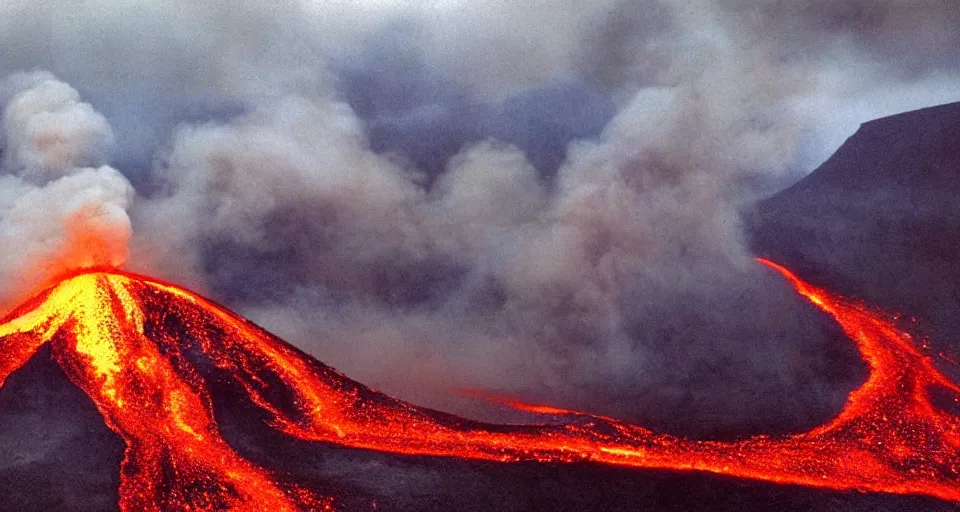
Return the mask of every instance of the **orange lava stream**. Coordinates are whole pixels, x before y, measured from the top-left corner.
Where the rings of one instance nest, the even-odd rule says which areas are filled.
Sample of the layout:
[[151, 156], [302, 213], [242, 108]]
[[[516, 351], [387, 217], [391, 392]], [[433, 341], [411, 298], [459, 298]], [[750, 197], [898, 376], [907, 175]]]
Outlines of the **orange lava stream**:
[[960, 420], [933, 405], [929, 393], [935, 388], [954, 400], [960, 399], [960, 388], [940, 373], [925, 354], [883, 314], [811, 286], [770, 261], [757, 260], [784, 275], [802, 295], [834, 318], [856, 343], [871, 372], [867, 381], [851, 394], [837, 418], [809, 432], [776, 438], [760, 436], [734, 442], [694, 441], [657, 433], [613, 419], [544, 406], [511, 404], [532, 412], [576, 415], [565, 425], [496, 426], [478, 423], [423, 409], [366, 388], [211, 302], [178, 287], [119, 273], [90, 273], [68, 278], [12, 313], [0, 327], [0, 385], [44, 343], [51, 342], [54, 357], [70, 378], [92, 398], [107, 422], [128, 444], [121, 474], [121, 509], [129, 510], [242, 508], [264, 510], [312, 509], [331, 505], [292, 485], [282, 486], [272, 475], [238, 456], [223, 440], [213, 417], [211, 397], [195, 360], [197, 354], [258, 406], [271, 414], [273, 428], [299, 439], [387, 452], [496, 461], [593, 462], [636, 467], [703, 471], [773, 482], [840, 489], [927, 495], [960, 503]]
[[50, 342], [53, 356], [71, 381], [87, 393], [102, 414], [107, 425], [124, 439], [127, 449], [121, 466], [120, 509], [126, 511], [176, 510], [266, 510], [287, 511], [322, 507], [330, 502], [307, 495], [294, 487], [283, 489], [266, 472], [238, 456], [219, 434], [208, 393], [193, 369], [161, 354], [160, 347], [144, 335], [144, 311], [130, 292], [132, 280], [122, 275], [100, 273], [80, 275], [65, 281], [29, 305], [26, 312], [0, 326], [0, 385], [44, 343]]
[[502, 405], [517, 410], [530, 413], [546, 415], [557, 415], [561, 416], [572, 415], [591, 415], [577, 411], [559, 408], [547, 405], [526, 403], [507, 395], [492, 393], [478, 389], [462, 389], [458, 392], [464, 396], [480, 399], [490, 403]]

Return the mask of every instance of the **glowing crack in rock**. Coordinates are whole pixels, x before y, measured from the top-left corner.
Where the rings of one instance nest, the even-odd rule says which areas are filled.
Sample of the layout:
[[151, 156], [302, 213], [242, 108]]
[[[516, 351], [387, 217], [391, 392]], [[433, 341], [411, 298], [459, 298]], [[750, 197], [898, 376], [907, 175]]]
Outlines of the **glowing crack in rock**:
[[611, 418], [492, 398], [529, 412], [571, 416], [568, 424], [489, 425], [428, 411], [364, 387], [223, 308], [182, 288], [118, 271], [95, 271], [69, 276], [12, 312], [0, 325], [0, 385], [44, 344], [50, 343], [52, 356], [69, 378], [92, 399], [107, 424], [127, 444], [119, 475], [121, 510], [313, 510], [334, 508], [332, 497], [320, 496], [296, 482], [287, 481], [243, 458], [220, 436], [205, 375], [214, 370], [269, 415], [271, 428], [301, 440], [393, 453], [496, 461], [589, 462], [644, 468], [702, 471], [758, 480], [835, 489], [927, 495], [960, 503], [960, 422], [957, 417], [934, 406], [929, 393], [935, 389], [960, 402], [960, 388], [937, 370], [932, 361], [886, 315], [803, 282], [786, 269], [766, 260], [757, 261], [781, 273], [800, 294], [835, 319], [857, 346], [870, 371], [869, 379], [851, 394], [837, 418], [806, 433], [777, 437], [759, 436], [735, 442], [695, 441], [658, 433]]

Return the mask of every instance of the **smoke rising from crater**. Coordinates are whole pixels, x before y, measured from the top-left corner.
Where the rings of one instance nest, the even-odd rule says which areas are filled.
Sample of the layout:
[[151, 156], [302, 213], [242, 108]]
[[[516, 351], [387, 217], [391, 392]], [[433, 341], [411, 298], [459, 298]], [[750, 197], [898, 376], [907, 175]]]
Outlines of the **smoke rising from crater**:
[[4, 283], [0, 303], [9, 307], [16, 300], [57, 274], [77, 268], [104, 265], [121, 266], [126, 260], [127, 246], [132, 230], [128, 212], [134, 193], [130, 184], [118, 171], [106, 165], [105, 152], [112, 142], [113, 134], [107, 121], [88, 104], [81, 101], [76, 90], [46, 72], [11, 74], [0, 90], [0, 99], [4, 100], [3, 120], [2, 167], [0, 201], [0, 239], [5, 248], [0, 265], [0, 282]]
[[60, 261], [66, 267], [128, 261], [127, 267], [177, 280], [209, 294], [355, 378], [425, 405], [471, 413], [455, 388], [486, 388], [690, 430], [754, 428], [756, 423], [791, 424], [839, 404], [857, 378], [838, 362], [856, 358], [834, 347], [833, 332], [800, 307], [787, 286], [752, 264], [738, 213], [743, 206], [794, 181], [829, 155], [863, 120], [959, 99], [960, 8], [949, 2], [722, 2], [624, 1], [526, 3], [505, 2], [245, 2], [197, 2], [9, 2], [0, 7], [0, 72], [6, 76], [1, 221], [8, 248], [0, 267], [3, 284], [24, 282], [29, 261]]

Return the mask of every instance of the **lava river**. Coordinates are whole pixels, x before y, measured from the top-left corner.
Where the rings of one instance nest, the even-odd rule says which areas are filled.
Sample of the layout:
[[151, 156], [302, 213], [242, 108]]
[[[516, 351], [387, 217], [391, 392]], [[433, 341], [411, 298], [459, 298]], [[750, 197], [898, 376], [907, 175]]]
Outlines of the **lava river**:
[[69, 378], [92, 399], [107, 425], [126, 442], [119, 493], [121, 510], [316, 510], [336, 507], [332, 499], [245, 460], [220, 436], [208, 383], [212, 375], [228, 383], [269, 414], [271, 427], [297, 439], [386, 452], [495, 461], [588, 462], [645, 468], [703, 471], [786, 484], [904, 494], [922, 494], [960, 503], [960, 419], [934, 406], [932, 391], [960, 404], [960, 391], [888, 316], [810, 285], [771, 261], [757, 260], [786, 277], [801, 295], [834, 318], [857, 346], [871, 373], [865, 383], [851, 394], [837, 418], [806, 433], [779, 437], [760, 436], [734, 442], [694, 441], [658, 433], [614, 419], [532, 405], [528, 410], [570, 418], [567, 424], [490, 425], [444, 415], [408, 404], [358, 384], [236, 315], [184, 289], [143, 277], [110, 270], [71, 275], [13, 311], [0, 325], [0, 385], [44, 344], [50, 343], [52, 356]]

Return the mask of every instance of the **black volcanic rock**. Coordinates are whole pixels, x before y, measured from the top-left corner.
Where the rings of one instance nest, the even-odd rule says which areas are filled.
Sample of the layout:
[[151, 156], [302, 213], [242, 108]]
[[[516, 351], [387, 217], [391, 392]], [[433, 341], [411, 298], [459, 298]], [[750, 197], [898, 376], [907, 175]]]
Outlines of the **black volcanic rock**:
[[121, 438], [108, 429], [93, 403], [84, 392], [70, 382], [59, 366], [51, 359], [49, 346], [43, 346], [22, 368], [11, 375], [0, 389], [0, 511], [117, 511], [120, 462], [124, 451], [124, 444]]
[[747, 216], [755, 252], [782, 262], [806, 278], [839, 292], [917, 319], [918, 328], [928, 335], [939, 350], [958, 354], [960, 334], [960, 103], [950, 103], [867, 122], [828, 160], [800, 182], [757, 205]]

